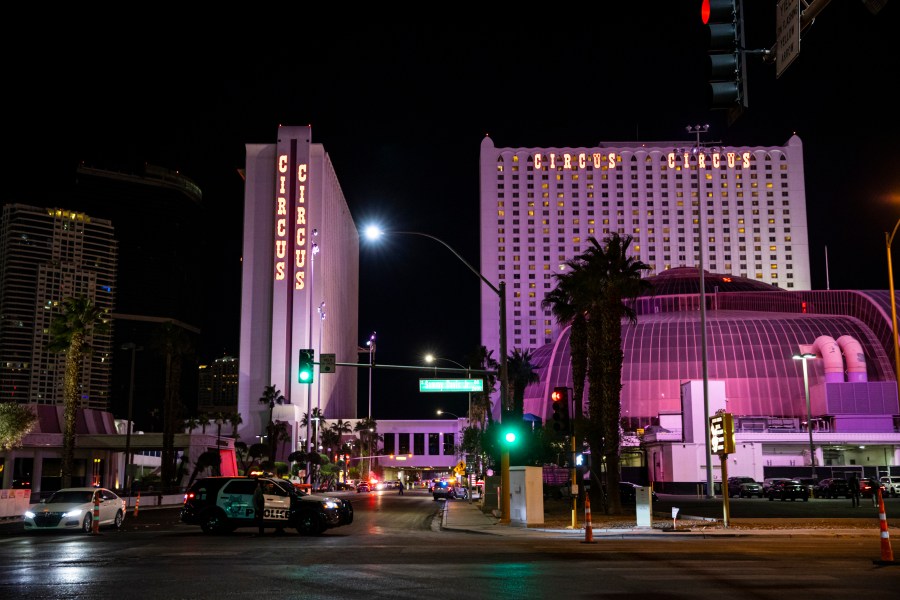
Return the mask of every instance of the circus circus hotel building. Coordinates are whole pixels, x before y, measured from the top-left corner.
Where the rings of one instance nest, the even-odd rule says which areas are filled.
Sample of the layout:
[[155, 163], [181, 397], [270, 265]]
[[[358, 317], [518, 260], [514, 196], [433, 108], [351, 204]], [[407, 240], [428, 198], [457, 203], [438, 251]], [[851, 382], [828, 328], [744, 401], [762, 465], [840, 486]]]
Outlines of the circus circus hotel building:
[[[726, 476], [777, 477], [824, 477], [900, 475], [900, 416], [891, 294], [880, 290], [811, 290], [802, 143], [795, 134], [783, 146], [714, 148], [677, 142], [600, 143], [596, 148], [498, 148], [489, 136], [482, 141], [480, 165], [481, 225], [481, 271], [488, 280], [507, 282], [508, 348], [530, 350], [540, 378], [526, 388], [524, 412], [546, 421], [552, 413], [551, 394], [556, 386], [573, 388], [568, 329], [542, 302], [555, 285], [553, 274], [565, 269], [566, 262], [588, 249], [588, 237], [601, 241], [613, 232], [634, 237], [629, 251], [652, 268], [646, 277], [651, 289], [632, 303], [637, 322], [623, 321], [623, 359], [621, 405], [623, 477], [669, 491], [688, 490], [707, 481], [722, 482], [722, 460], [708, 441], [709, 419], [720, 410], [733, 418], [735, 447], [724, 462]], [[482, 291], [482, 341], [489, 350], [498, 348], [498, 296]], [[588, 410], [585, 390], [581, 412]]]

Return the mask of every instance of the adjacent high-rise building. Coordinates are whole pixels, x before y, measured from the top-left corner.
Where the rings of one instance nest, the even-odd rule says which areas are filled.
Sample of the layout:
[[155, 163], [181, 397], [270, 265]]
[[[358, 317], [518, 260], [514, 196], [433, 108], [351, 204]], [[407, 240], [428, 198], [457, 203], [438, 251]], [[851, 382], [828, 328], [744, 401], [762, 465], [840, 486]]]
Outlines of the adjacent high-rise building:
[[[0, 402], [9, 402], [62, 405], [65, 355], [48, 350], [50, 322], [61, 313], [60, 301], [68, 297], [87, 296], [98, 308], [112, 312], [116, 306], [118, 246], [113, 225], [110, 221], [68, 209], [35, 207], [21, 204], [8, 204], [3, 207], [0, 225]], [[108, 332], [92, 332], [86, 341], [93, 349], [83, 362], [79, 395], [79, 408], [109, 410], [114, 323]]]
[[239, 364], [237, 358], [226, 356], [215, 360], [210, 364], [199, 365], [198, 406], [198, 412], [210, 415], [217, 413], [233, 413], [237, 411]]
[[[550, 310], [541, 307], [545, 296], [555, 288], [554, 274], [565, 272], [567, 262], [590, 248], [589, 237], [601, 242], [613, 232], [634, 237], [630, 251], [653, 269], [648, 275], [658, 274], [672, 268], [704, 266], [705, 271], [736, 275], [789, 290], [811, 289], [802, 142], [793, 135], [784, 146], [764, 147], [705, 146], [682, 142], [601, 143], [591, 148], [498, 148], [488, 136], [481, 143], [480, 180], [481, 273], [491, 282], [506, 282], [507, 348], [538, 348], [555, 340], [560, 330]], [[499, 353], [499, 299], [493, 291], [482, 287], [482, 341], [487, 348]]]

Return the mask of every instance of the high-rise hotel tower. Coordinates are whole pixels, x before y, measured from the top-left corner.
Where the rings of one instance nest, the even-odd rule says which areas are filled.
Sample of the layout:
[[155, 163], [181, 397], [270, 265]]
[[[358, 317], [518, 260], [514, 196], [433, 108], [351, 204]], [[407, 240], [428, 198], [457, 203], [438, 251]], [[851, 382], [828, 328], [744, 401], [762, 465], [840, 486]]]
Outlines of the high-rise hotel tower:
[[[3, 207], [0, 223], [0, 402], [63, 405], [64, 354], [52, 352], [48, 349], [50, 322], [62, 312], [60, 302], [67, 297], [85, 296], [101, 309], [111, 312], [115, 307], [117, 259], [117, 244], [112, 223], [83, 213], [56, 208], [42, 208], [19, 204], [8, 204]], [[108, 410], [114, 322], [106, 332], [92, 332], [86, 341], [93, 348], [82, 364], [78, 408]]]
[[[703, 267], [706, 272], [738, 275], [791, 290], [810, 290], [809, 255], [802, 142], [795, 134], [784, 146], [764, 147], [704, 146], [689, 142], [602, 143], [590, 148], [497, 148], [488, 136], [481, 143], [480, 176], [481, 273], [491, 282], [506, 281], [508, 350], [536, 348], [554, 341], [559, 329], [550, 310], [542, 308], [543, 297], [556, 286], [552, 274], [564, 272], [565, 262], [588, 250], [591, 236], [601, 243], [611, 233], [634, 236], [631, 252], [653, 268], [648, 276], [676, 267]], [[482, 290], [482, 341], [489, 350], [499, 351], [499, 297], [490, 290]]]

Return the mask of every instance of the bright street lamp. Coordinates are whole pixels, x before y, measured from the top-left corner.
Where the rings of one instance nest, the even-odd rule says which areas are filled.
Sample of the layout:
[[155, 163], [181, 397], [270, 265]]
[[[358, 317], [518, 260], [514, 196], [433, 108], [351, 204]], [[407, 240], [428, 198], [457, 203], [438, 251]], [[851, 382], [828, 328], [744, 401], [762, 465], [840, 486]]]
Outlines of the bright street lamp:
[[[501, 422], [508, 398], [507, 359], [506, 290], [505, 281], [501, 281], [496, 286], [477, 270], [446, 242], [434, 236], [420, 232], [408, 231], [399, 231], [383, 232], [376, 226], [370, 226], [365, 229], [365, 236], [371, 240], [376, 240], [384, 233], [393, 234], [414, 235], [429, 238], [444, 246], [497, 295], [499, 299], [499, 321], [500, 327], [499, 350]], [[503, 468], [501, 475], [501, 491], [502, 495], [501, 508], [501, 524], [508, 524], [510, 520], [510, 495], [509, 468]], [[509, 456], [508, 449], [504, 448], [502, 458], [506, 459], [503, 464], [508, 465]]]
[[438, 409], [436, 412], [437, 415], [442, 415], [446, 414], [458, 419], [463, 418], [451, 412], [442, 410], [443, 409]]
[[811, 412], [807, 360], [816, 358], [816, 354], [806, 353], [795, 354], [791, 357], [795, 360], [801, 360], [803, 367], [804, 386], [807, 415], [807, 426], [809, 438], [809, 446], [811, 466], [811, 475], [815, 480], [816, 476], [816, 464], [813, 438]]

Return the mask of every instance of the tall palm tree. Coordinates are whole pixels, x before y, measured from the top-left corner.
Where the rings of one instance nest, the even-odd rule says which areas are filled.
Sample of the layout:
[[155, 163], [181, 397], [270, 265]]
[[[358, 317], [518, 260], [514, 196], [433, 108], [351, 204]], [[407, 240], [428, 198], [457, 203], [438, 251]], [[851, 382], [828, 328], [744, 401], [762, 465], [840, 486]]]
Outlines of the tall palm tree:
[[161, 325], [154, 334], [153, 346], [163, 354], [165, 362], [165, 382], [163, 402], [163, 443], [161, 459], [161, 478], [164, 486], [175, 485], [176, 476], [176, 454], [174, 443], [176, 425], [183, 410], [183, 404], [181, 400], [181, 376], [185, 362], [195, 354], [193, 341], [186, 330], [172, 322], [168, 322]]
[[[641, 276], [652, 267], [627, 254], [633, 240], [632, 236], [615, 233], [605, 239], [603, 246], [592, 237], [588, 240], [591, 245], [587, 251], [567, 263], [572, 269], [559, 277], [559, 291], [550, 295], [549, 300], [557, 317], [571, 319], [576, 350], [573, 358], [573, 379], [578, 384], [580, 377], [574, 370], [585, 363], [588, 386], [588, 417], [585, 429], [592, 455], [604, 458], [606, 465], [606, 489], [610, 491], [608, 495], [608, 511], [614, 514], [621, 513], [621, 501], [618, 495], [621, 403], [621, 371], [624, 357], [622, 349], [622, 318], [636, 323], [636, 315], [629, 302], [649, 288], [650, 284]], [[577, 353], [586, 348], [584, 359]], [[586, 337], [581, 337], [582, 326]], [[575, 392], [576, 401], [581, 397]]]
[[483, 392], [472, 394], [472, 414], [469, 419], [470, 423], [477, 423], [483, 432], [487, 424], [493, 423], [493, 412], [491, 402], [491, 398], [496, 388], [498, 377], [496, 373], [499, 367], [499, 362], [492, 357], [493, 351], [488, 349], [484, 346], [479, 346], [467, 359], [467, 364], [473, 365], [473, 368], [484, 371], [492, 371], [481, 375], [483, 382]]
[[62, 487], [70, 487], [74, 464], [75, 423], [78, 403], [81, 371], [83, 359], [92, 352], [91, 342], [95, 333], [103, 333], [109, 330], [109, 322], [106, 311], [96, 306], [91, 299], [84, 296], [64, 298], [60, 304], [62, 312], [53, 318], [50, 326], [49, 349], [54, 352], [65, 352], [65, 369], [63, 390], [64, 410], [63, 452], [61, 465]]
[[282, 405], [287, 401], [280, 391], [273, 385], [269, 385], [264, 388], [263, 395], [259, 398], [259, 402], [268, 406], [269, 411], [266, 428], [268, 437], [268, 441], [270, 449], [270, 457], [274, 460], [276, 446], [276, 442], [274, 432], [273, 413], [275, 405]]
[[514, 349], [507, 359], [507, 370], [509, 381], [511, 401], [510, 414], [513, 423], [520, 423], [524, 415], [524, 401], [525, 389], [529, 384], [538, 382], [540, 378], [531, 361], [532, 355], [530, 350], [524, 350]]

